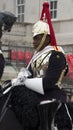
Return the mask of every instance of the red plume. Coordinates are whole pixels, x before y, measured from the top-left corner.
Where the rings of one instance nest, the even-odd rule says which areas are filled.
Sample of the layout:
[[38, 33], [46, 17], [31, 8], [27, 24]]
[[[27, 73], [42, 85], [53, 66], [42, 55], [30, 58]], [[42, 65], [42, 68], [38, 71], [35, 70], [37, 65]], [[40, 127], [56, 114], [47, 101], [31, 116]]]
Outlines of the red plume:
[[51, 19], [49, 8], [49, 3], [48, 2], [44, 2], [43, 5], [43, 7], [40, 20], [43, 20], [45, 14], [45, 19], [46, 19], [48, 24], [49, 24], [50, 31], [51, 43], [52, 46], [57, 46], [56, 40], [53, 28], [52, 24]]

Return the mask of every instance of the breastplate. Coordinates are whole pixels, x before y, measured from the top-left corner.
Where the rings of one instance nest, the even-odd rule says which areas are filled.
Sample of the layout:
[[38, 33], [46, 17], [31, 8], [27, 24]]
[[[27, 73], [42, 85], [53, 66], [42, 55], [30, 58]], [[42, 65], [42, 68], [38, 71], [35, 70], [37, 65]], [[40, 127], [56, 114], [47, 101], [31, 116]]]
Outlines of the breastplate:
[[33, 71], [34, 77], [44, 77], [47, 69], [48, 68], [49, 60], [51, 53], [52, 52], [48, 52], [46, 53], [45, 53], [42, 55], [37, 59], [33, 62], [31, 63], [31, 67]]

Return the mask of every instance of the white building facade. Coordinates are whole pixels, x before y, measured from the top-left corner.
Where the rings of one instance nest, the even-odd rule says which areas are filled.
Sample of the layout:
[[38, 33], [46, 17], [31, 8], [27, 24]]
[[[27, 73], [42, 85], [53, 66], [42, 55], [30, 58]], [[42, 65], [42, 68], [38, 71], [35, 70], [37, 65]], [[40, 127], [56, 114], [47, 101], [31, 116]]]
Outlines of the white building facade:
[[[17, 16], [17, 21], [13, 27], [11, 32], [9, 33], [5, 33], [2, 38], [3, 42], [3, 44], [18, 45], [24, 46], [28, 47], [28, 46], [32, 47], [32, 27], [34, 23], [40, 19], [40, 18], [42, 7], [43, 2], [45, 2], [45, 0], [3, 0], [1, 1], [0, 2], [0, 11], [9, 11], [13, 13]], [[63, 46], [66, 52], [70, 52], [73, 53], [73, 0], [47, 0], [50, 4], [50, 8], [52, 19], [52, 21], [56, 37], [57, 40], [57, 44]]]

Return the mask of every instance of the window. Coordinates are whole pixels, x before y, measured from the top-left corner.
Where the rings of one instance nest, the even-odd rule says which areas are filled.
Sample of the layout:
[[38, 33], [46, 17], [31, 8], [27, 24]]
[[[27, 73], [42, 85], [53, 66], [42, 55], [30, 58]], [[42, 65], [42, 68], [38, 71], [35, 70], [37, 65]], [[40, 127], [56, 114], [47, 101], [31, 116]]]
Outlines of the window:
[[17, 8], [16, 8], [18, 20], [17, 18], [18, 23], [19, 22], [24, 22], [24, 10], [25, 4], [25, 0], [16, 0], [16, 4]]
[[56, 19], [57, 17], [57, 0], [50, 0], [50, 9], [51, 17], [52, 19]]

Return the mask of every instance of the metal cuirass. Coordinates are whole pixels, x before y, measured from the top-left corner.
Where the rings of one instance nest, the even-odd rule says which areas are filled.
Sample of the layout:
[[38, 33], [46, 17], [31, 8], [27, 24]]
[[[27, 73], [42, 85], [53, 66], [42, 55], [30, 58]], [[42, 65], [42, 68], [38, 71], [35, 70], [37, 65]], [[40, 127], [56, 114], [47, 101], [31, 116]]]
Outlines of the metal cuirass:
[[44, 77], [46, 72], [47, 67], [48, 69], [49, 60], [51, 53], [52, 52], [45, 52], [47, 53], [43, 53], [43, 55], [42, 55], [35, 60], [35, 61], [31, 63], [31, 67], [33, 71], [33, 76], [36, 77]]

